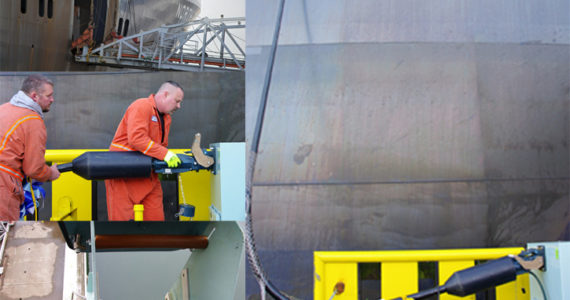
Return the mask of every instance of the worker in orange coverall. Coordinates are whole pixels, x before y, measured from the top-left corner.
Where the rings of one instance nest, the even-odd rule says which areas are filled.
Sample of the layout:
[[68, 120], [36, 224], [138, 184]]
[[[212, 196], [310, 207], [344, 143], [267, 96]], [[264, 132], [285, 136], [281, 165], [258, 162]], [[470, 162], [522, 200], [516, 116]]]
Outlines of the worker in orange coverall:
[[[157, 93], [146, 98], [137, 99], [129, 106], [118, 127], [110, 147], [110, 151], [138, 151], [144, 154], [166, 162], [169, 167], [177, 167], [182, 161], [171, 151], [167, 149], [171, 119], [170, 115], [180, 107], [184, 94], [180, 85], [172, 81], [167, 81], [161, 85]], [[107, 200], [108, 217], [110, 221], [122, 221], [135, 219], [133, 208], [135, 204], [144, 204], [143, 219], [149, 221], [164, 221], [162, 188], [157, 174], [153, 172], [150, 178], [122, 178], [105, 180]]]
[[43, 182], [57, 179], [60, 175], [56, 165], [48, 166], [45, 161], [45, 156], [47, 133], [43, 118], [43, 113], [48, 112], [53, 101], [54, 86], [52, 81], [41, 75], [33, 74], [24, 80], [21, 90], [13, 96], [8, 103], [0, 105], [0, 221], [14, 221], [19, 219], [20, 206], [24, 201], [24, 192], [22, 186], [23, 181], [27, 177]]

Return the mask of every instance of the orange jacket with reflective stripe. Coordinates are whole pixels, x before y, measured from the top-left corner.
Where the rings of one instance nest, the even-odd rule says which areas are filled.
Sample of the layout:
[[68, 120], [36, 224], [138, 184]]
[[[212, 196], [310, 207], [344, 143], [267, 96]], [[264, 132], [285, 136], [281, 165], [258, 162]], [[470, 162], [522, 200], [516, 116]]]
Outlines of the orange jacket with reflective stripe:
[[171, 116], [167, 114], [163, 115], [164, 121], [164, 136], [162, 133], [162, 127], [158, 111], [153, 94], [148, 97], [135, 100], [127, 109], [118, 127], [109, 149], [112, 151], [131, 151], [135, 150], [152, 157], [163, 160], [167, 153], [168, 139], [171, 121]]
[[47, 135], [45, 125], [43, 120], [39, 114], [29, 109], [15, 106], [9, 103], [0, 105], [0, 172], [7, 173], [17, 178], [21, 181], [26, 175], [39, 181], [46, 181], [50, 178], [51, 172], [50, 168], [45, 164], [45, 155]]

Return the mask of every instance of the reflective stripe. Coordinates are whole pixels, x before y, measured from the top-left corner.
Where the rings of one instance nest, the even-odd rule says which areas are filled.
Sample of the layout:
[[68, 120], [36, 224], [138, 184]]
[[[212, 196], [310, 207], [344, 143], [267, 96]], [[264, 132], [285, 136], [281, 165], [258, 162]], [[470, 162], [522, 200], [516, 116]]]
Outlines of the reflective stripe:
[[41, 178], [45, 172], [49, 170], [49, 168], [44, 168], [44, 170], [36, 177]]
[[125, 150], [126, 151], [136, 151], [133, 149], [129, 148], [129, 147], [114, 143], [112, 143], [111, 146], [121, 149]]
[[13, 176], [17, 177], [21, 182], [24, 178], [23, 175], [22, 175], [18, 172], [14, 170], [9, 167], [2, 164], [0, 164], [0, 171], [3, 171]]
[[142, 153], [145, 154], [149, 151], [152, 146], [153, 146], [154, 142], [151, 140], [148, 145], [144, 152]]
[[27, 115], [17, 120], [8, 131], [5, 136], [0, 147], [0, 154], [4, 149], [6, 144], [11, 135], [19, 125], [28, 120], [37, 119], [41, 119], [42, 118], [36, 115]]

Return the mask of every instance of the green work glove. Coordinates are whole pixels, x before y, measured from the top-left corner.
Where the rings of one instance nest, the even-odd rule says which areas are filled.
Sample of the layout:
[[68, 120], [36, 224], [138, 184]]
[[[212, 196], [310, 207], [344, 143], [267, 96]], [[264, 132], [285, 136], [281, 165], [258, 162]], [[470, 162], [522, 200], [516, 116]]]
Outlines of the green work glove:
[[178, 167], [181, 163], [181, 161], [176, 154], [169, 150], [166, 155], [164, 159], [164, 160], [167, 164], [169, 168], [174, 168]]

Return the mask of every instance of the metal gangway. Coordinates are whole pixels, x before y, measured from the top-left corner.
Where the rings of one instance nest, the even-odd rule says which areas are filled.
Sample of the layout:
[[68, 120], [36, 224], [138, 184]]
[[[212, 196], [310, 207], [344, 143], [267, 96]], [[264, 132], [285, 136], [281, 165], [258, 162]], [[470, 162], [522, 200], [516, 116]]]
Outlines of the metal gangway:
[[13, 222], [0, 222], [0, 274], [1, 276], [4, 272], [4, 252], [5, 252], [8, 235], [10, 228], [13, 224]]
[[94, 49], [90, 49], [85, 46], [79, 55], [74, 56], [76, 62], [126, 67], [165, 70], [202, 71], [206, 68], [210, 69], [243, 71], [245, 67], [245, 18], [228, 18], [212, 19], [204, 18], [199, 20], [172, 25], [165, 25], [155, 29], [120, 38]]

